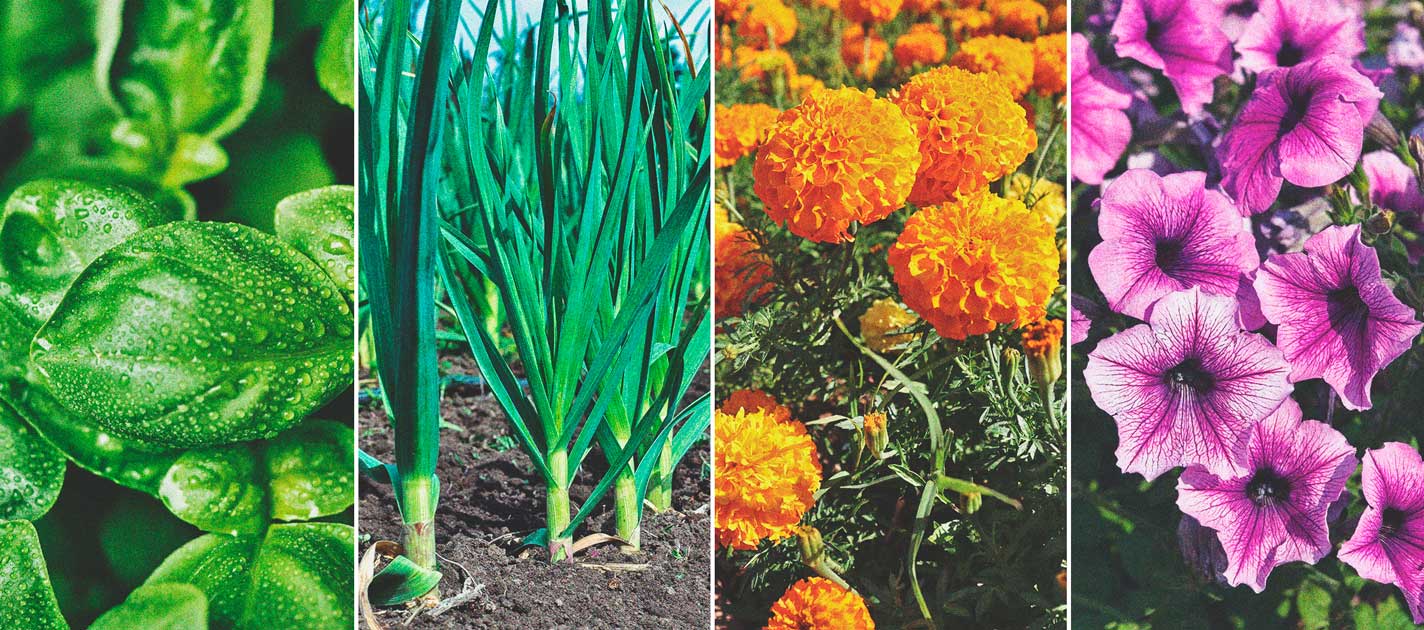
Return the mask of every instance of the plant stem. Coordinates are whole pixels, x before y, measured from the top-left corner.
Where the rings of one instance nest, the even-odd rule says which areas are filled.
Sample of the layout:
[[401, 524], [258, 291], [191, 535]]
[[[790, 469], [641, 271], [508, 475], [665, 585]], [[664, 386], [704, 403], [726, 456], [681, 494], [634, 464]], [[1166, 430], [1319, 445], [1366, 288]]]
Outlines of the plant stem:
[[[434, 516], [436, 501], [436, 495], [432, 477], [413, 476], [402, 479], [402, 513], [404, 530], [402, 543], [406, 557], [421, 567], [434, 570], [438, 569], [436, 553]], [[424, 595], [423, 599], [439, 601], [438, 587]]]
[[635, 549], [640, 547], [640, 536], [641, 532], [639, 514], [639, 500], [636, 487], [636, 480], [631, 466], [627, 466], [619, 473], [614, 485], [615, 523], [616, 534]]
[[548, 455], [547, 463], [554, 481], [547, 487], [546, 506], [546, 524], [548, 531], [548, 546], [551, 562], [558, 562], [568, 558], [567, 550], [571, 542], [571, 537], [562, 535], [570, 521], [570, 503], [568, 491], [568, 457], [565, 449], [558, 449]]
[[664, 442], [661, 452], [658, 456], [658, 467], [648, 491], [647, 499], [656, 511], [661, 512], [671, 508], [673, 469], [675, 465], [672, 454], [672, 448], [670, 442]]

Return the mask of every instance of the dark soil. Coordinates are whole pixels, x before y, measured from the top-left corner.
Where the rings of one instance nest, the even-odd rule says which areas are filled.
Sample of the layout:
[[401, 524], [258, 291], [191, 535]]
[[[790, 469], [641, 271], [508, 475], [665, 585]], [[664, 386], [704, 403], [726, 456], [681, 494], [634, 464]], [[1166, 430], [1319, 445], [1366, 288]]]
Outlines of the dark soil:
[[[485, 589], [478, 598], [435, 617], [423, 613], [406, 622], [411, 613], [395, 609], [378, 612], [379, 621], [390, 628], [517, 628], [534, 630], [560, 628], [706, 628], [710, 622], [710, 566], [711, 528], [709, 509], [708, 445], [705, 440], [695, 446], [676, 472], [673, 511], [657, 515], [649, 510], [644, 518], [641, 550], [626, 553], [613, 544], [580, 553], [572, 562], [550, 564], [543, 548], [518, 549], [518, 539], [543, 525], [544, 501], [543, 485], [523, 451], [510, 439], [507, 422], [496, 401], [478, 385], [448, 385], [442, 405], [442, 417], [465, 431], [442, 430], [439, 466], [442, 494], [437, 517], [437, 550], [442, 559], [441, 595], [448, 597], [460, 592], [465, 570]], [[401, 524], [390, 487], [362, 479], [360, 486], [360, 547], [378, 540], [400, 540]], [[378, 402], [365, 402], [361, 409], [361, 448], [384, 461], [393, 461], [392, 434]], [[590, 455], [571, 492], [575, 511], [593, 487], [605, 463], [597, 452]], [[605, 498], [574, 537], [613, 531], [611, 499]], [[467, 357], [445, 357], [451, 374], [479, 373]], [[706, 380], [693, 388], [706, 391]]]

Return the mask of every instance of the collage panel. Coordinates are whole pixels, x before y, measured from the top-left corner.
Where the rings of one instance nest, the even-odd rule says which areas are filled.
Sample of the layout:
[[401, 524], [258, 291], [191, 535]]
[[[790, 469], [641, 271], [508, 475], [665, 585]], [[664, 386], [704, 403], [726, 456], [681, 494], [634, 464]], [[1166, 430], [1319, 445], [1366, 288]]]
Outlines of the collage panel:
[[349, 630], [354, 624], [354, 541], [354, 171], [351, 7], [340, 1], [300, 3], [242, 0], [196, 3], [173, 0], [0, 1], [0, 361], [0, 627], [6, 630], [196, 628]]
[[1062, 246], [1065, 240], [1067, 8], [1063, 2], [749, 1], [718, 4], [716, 250], [715, 584], [718, 628], [1063, 628], [1066, 620], [1066, 410], [1062, 340], [1067, 309]]
[[648, 2], [519, 3], [497, 0], [365, 2], [360, 15], [361, 150], [360, 231], [362, 266], [360, 546], [363, 619], [367, 627], [468, 628], [703, 628], [710, 620], [711, 227], [711, 6], [697, 0], [670, 5]]
[[1072, 588], [1074, 628], [1411, 628], [1424, 622], [1419, 443], [1421, 292], [1424, 286], [1419, 259], [1421, 196], [1421, 8], [1409, 2], [1183, 2], [1171, 0], [1075, 2], [1072, 41], [1072, 303], [1073, 335]]

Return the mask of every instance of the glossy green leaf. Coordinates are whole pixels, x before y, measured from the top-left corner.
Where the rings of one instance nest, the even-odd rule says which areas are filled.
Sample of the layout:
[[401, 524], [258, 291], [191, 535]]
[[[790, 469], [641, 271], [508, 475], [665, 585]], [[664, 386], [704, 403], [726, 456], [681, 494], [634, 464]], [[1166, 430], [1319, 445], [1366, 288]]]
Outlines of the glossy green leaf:
[[50, 583], [44, 559], [35, 529], [29, 521], [0, 521], [0, 627], [33, 630], [67, 630], [68, 627], [61, 614]]
[[290, 428], [351, 383], [353, 319], [349, 305], [316, 264], [271, 235], [237, 224], [180, 222], [148, 230], [101, 256], [75, 282], [47, 324], [37, 333], [31, 359], [52, 384], [52, 393], [68, 408], [120, 436], [172, 447], [209, 446], [269, 437]]
[[183, 134], [221, 139], [241, 124], [256, 104], [263, 82], [273, 23], [273, 0], [215, 0], [208, 2], [177, 2], [157, 0], [101, 0], [98, 9], [98, 52], [96, 67], [98, 83], [125, 118], [142, 121], [146, 135], [160, 129], [173, 138]]
[[89, 630], [132, 630], [140, 628], [147, 630], [207, 630], [208, 606], [205, 594], [195, 586], [179, 583], [150, 585], [137, 589], [120, 605], [101, 616], [90, 626]]
[[342, 2], [331, 16], [325, 27], [316, 55], [316, 72], [319, 83], [335, 100], [349, 107], [354, 107], [355, 99], [354, 56], [354, 2]]
[[192, 450], [184, 453], [168, 471], [160, 488], [160, 496], [173, 514], [206, 531], [235, 534], [260, 532], [270, 520], [285, 521], [307, 520], [342, 512], [354, 502], [351, 454], [354, 444], [351, 427], [335, 422], [310, 420], [270, 440]]
[[57, 498], [62, 485], [66, 466], [64, 456], [22, 421], [20, 417], [4, 405], [0, 403], [0, 520], [35, 520], [48, 512]]
[[278, 628], [301, 628], [305, 630], [349, 630], [353, 626], [354, 576], [354, 530], [346, 525], [327, 523], [274, 524], [264, 536], [228, 536], [216, 534], [204, 535], [176, 551], [152, 574], [146, 584], [190, 583], [203, 591], [209, 602], [209, 626], [217, 630], [272, 630]]
[[331, 186], [303, 192], [285, 198], [277, 205], [274, 218], [274, 228], [279, 237], [322, 266], [328, 277], [354, 301], [355, 285], [354, 247], [355, 193], [353, 186]]

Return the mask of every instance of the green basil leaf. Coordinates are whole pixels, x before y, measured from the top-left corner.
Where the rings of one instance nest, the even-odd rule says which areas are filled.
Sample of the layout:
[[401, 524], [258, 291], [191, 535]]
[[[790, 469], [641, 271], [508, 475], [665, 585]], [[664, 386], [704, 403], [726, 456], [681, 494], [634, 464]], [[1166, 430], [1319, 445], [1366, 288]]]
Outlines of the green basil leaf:
[[326, 25], [316, 55], [316, 72], [319, 83], [335, 100], [349, 107], [354, 107], [355, 97], [354, 62], [354, 2], [341, 2]]
[[256, 104], [263, 82], [273, 23], [273, 0], [213, 0], [209, 2], [176, 2], [164, 0], [101, 0], [98, 9], [98, 53], [96, 61], [97, 83], [124, 116], [165, 131], [170, 138], [185, 134], [219, 139], [238, 127]]
[[29, 521], [0, 521], [0, 628], [24, 628], [28, 630], [69, 630], [55, 599], [36, 531]]
[[0, 117], [24, 105], [43, 84], [49, 81], [67, 65], [81, 62], [79, 56], [89, 42], [92, 32], [89, 23], [92, 18], [90, 5], [72, 0], [51, 0], [47, 2], [35, 2], [28, 0], [0, 0]]
[[66, 466], [64, 457], [28, 426], [9, 408], [0, 403], [0, 520], [35, 520], [48, 512], [57, 498], [62, 485]]
[[90, 626], [88, 630], [132, 630], [138, 628], [149, 630], [207, 630], [208, 606], [205, 595], [196, 587], [188, 584], [174, 583], [150, 585], [137, 589], [120, 605], [101, 616]]
[[279, 237], [322, 266], [329, 278], [354, 302], [355, 284], [354, 249], [354, 213], [355, 191], [353, 186], [330, 186], [291, 195], [277, 204], [274, 219], [274, 230]]
[[205, 531], [233, 534], [260, 532], [271, 520], [284, 521], [307, 520], [342, 512], [353, 503], [353, 477], [351, 457], [354, 443], [351, 427], [328, 421], [308, 421], [270, 440], [192, 450], [182, 455], [169, 470], [160, 487], [160, 496], [173, 514]]
[[263, 537], [207, 534], [177, 550], [150, 577], [146, 584], [192, 583], [207, 595], [210, 627], [219, 630], [271, 630], [275, 628], [302, 628], [306, 630], [350, 630], [354, 622], [354, 578], [353, 574], [354, 532], [351, 526], [329, 523], [274, 524]]
[[31, 358], [63, 405], [119, 436], [171, 447], [210, 446], [270, 437], [298, 423], [351, 383], [353, 322], [350, 307], [318, 265], [270, 235], [245, 226], [206, 222], [180, 222], [148, 230], [104, 254], [80, 275], [50, 319], [36, 335]]

